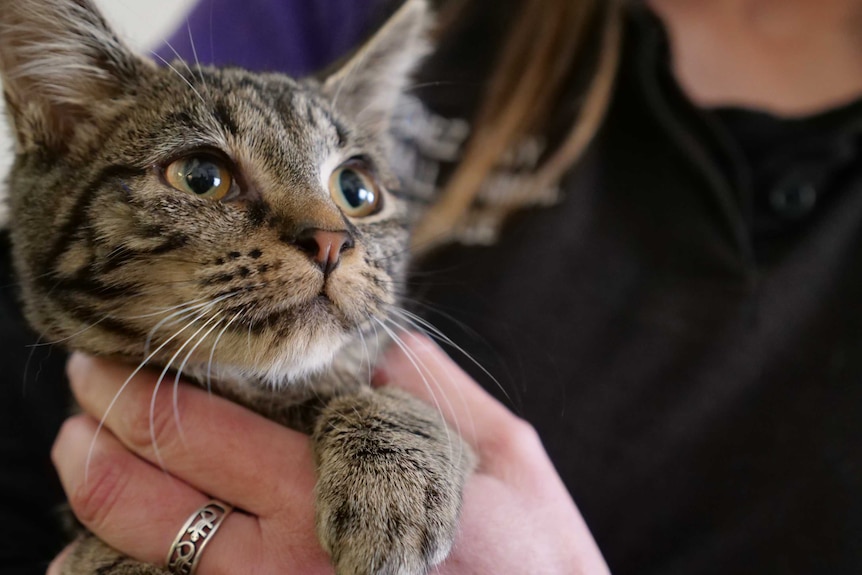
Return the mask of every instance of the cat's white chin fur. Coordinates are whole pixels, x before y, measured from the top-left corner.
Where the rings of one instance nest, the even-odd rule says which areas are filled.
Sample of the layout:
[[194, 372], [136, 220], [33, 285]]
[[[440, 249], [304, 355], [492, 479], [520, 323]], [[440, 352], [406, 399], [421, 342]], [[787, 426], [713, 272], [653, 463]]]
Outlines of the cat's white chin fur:
[[305, 381], [330, 366], [333, 362], [336, 355], [350, 338], [348, 334], [332, 334], [325, 337], [314, 337], [302, 343], [294, 342], [289, 346], [284, 346], [275, 356], [255, 365], [246, 366], [219, 364], [201, 364], [187, 367], [183, 373], [205, 385], [210, 381], [215, 381], [224, 386], [233, 387], [235, 392], [251, 386], [264, 386], [275, 390]]

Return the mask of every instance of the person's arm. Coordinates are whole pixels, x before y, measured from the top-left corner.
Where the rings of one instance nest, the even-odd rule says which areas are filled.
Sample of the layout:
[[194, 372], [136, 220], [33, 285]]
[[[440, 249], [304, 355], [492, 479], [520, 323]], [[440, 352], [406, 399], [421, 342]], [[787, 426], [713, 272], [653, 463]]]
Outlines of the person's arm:
[[[144, 561], [161, 564], [175, 534], [186, 518], [212, 496], [243, 509], [230, 515], [201, 558], [200, 575], [246, 572], [251, 564], [257, 572], [332, 573], [329, 561], [314, 536], [313, 488], [315, 475], [308, 438], [197, 388], [181, 384], [176, 398], [182, 433], [177, 428], [171, 389], [161, 389], [155, 400], [155, 435], [166, 473], [160, 470], [150, 433], [150, 398], [156, 375], [143, 374], [133, 380], [106, 417], [106, 408], [131, 370], [126, 366], [76, 355], [68, 368], [75, 394], [86, 413], [69, 419], [59, 435], [52, 455], [74, 512], [89, 529], [117, 549]], [[609, 573], [605, 563], [577, 509], [555, 471], [534, 431], [481, 389], [434, 344], [421, 336], [406, 337], [413, 361], [396, 349], [385, 360], [382, 379], [440, 407], [451, 427], [458, 430], [479, 455], [480, 465], [466, 486], [460, 531], [451, 555], [439, 569], [439, 574], [492, 574], [521, 572], [528, 565], [530, 572], [565, 575]], [[105, 417], [105, 428], [97, 435], [90, 460], [87, 455], [99, 420]], [[416, 371], [414, 360], [426, 370], [425, 377]], [[57, 573], [59, 561], [51, 568]]]

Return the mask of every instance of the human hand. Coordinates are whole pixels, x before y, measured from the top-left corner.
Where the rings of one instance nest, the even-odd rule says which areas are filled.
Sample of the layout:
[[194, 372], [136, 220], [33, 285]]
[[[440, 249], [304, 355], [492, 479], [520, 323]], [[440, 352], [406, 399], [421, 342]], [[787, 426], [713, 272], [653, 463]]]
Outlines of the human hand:
[[[241, 508], [229, 516], [201, 558], [200, 575], [254, 571], [261, 573], [332, 573], [332, 567], [315, 536], [313, 501], [314, 469], [309, 438], [190, 385], [181, 385], [176, 397], [183, 434], [176, 426], [171, 389], [161, 390], [155, 397], [153, 426], [157, 455], [150, 429], [150, 401], [156, 376], [142, 373], [129, 384], [105, 418], [105, 428], [93, 439], [98, 421], [131, 371], [127, 366], [77, 355], [70, 361], [69, 372], [73, 392], [86, 413], [69, 419], [60, 432], [52, 454], [73, 510], [84, 525], [112, 546], [143, 561], [161, 565], [180, 525], [212, 496]], [[386, 357], [380, 379], [403, 388], [438, 407], [453, 429], [457, 429], [479, 454], [480, 467], [466, 485], [459, 536], [450, 556], [437, 571], [442, 574], [476, 573], [608, 573], [603, 560], [579, 514], [532, 429], [491, 398], [430, 341], [417, 335], [404, 338], [411, 358], [398, 348]], [[62, 556], [52, 566], [48, 574], [58, 573]], [[426, 373], [424, 378], [415, 370], [414, 360]]]
[[481, 574], [608, 575], [609, 570], [592, 536], [532, 427], [514, 415], [479, 386], [432, 341], [423, 336], [410, 334], [403, 338], [407, 352], [393, 347], [381, 366], [383, 382], [400, 387], [439, 409], [451, 428], [457, 430], [478, 455], [479, 466], [466, 484], [459, 533], [451, 554], [435, 573], [443, 575]]

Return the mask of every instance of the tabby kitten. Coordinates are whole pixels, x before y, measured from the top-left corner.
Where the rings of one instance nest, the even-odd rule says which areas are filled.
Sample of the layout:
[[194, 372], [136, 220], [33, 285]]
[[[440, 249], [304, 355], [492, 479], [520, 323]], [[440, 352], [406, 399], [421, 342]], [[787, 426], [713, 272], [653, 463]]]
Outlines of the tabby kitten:
[[[176, 370], [278, 421], [311, 434], [318, 471], [316, 495], [318, 536], [340, 574], [420, 574], [447, 556], [455, 532], [463, 482], [472, 464], [467, 450], [431, 408], [395, 390], [371, 390], [360, 359], [375, 353], [372, 334], [385, 331], [405, 265], [411, 211], [386, 160], [388, 118], [412, 68], [424, 52], [428, 15], [424, 0], [411, 0], [341, 69], [321, 79], [295, 80], [285, 76], [173, 63], [162, 68], [133, 54], [118, 39], [88, 0], [0, 0], [0, 68], [9, 115], [18, 146], [8, 185], [15, 261], [28, 319], [47, 341], [62, 342], [70, 348]], [[89, 536], [66, 564], [65, 574], [167, 573], [162, 567], [136, 564]]]

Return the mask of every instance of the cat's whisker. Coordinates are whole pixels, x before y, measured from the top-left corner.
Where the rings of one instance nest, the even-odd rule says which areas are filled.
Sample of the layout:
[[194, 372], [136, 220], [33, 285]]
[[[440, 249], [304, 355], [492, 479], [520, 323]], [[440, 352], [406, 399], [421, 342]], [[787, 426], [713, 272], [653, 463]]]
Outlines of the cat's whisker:
[[[159, 376], [159, 378], [150, 401], [150, 436], [153, 441], [153, 449], [158, 453], [158, 445], [156, 445], [155, 420], [156, 398], [161, 384], [171, 367], [189, 343], [190, 343], [214, 320], [220, 315], [217, 313], [209, 319], [190, 336], [185, 341], [170, 358]], [[179, 410], [177, 402], [177, 391], [179, 387], [180, 379], [180, 374], [185, 364], [183, 361], [183, 365], [178, 372], [174, 380], [173, 399], [174, 422], [177, 426], [181, 441], [186, 444], [186, 438], [180, 420]], [[193, 324], [210, 312], [210, 308], [208, 308], [190, 322]]]
[[[105, 256], [105, 260], [110, 261], [125, 250], [129, 249], [124, 245], [119, 245], [114, 248]], [[120, 183], [123, 184], [122, 180]]]
[[484, 366], [462, 347], [431, 323], [420, 316], [405, 309], [395, 306], [389, 306], [390, 313], [399, 317], [410, 325], [425, 333], [434, 339], [448, 346], [456, 351], [478, 368], [486, 376], [491, 380], [509, 402], [513, 404], [513, 400], [505, 388], [496, 377], [489, 372]]
[[[473, 437], [478, 437], [478, 434], [474, 418], [472, 416], [472, 412], [467, 408], [468, 404], [463, 392], [459, 386], [454, 386], [460, 403], [465, 413], [470, 414], [468, 423]], [[441, 360], [435, 357], [434, 360], [437, 366], [442, 369], [443, 367]], [[419, 327], [417, 325], [411, 322], [407, 321], [408, 325], [415, 328]], [[406, 333], [410, 332], [402, 326], [398, 326]], [[457, 430], [459, 434], [461, 434], [461, 430], [459, 427]], [[421, 327], [418, 331], [426, 332]], [[445, 396], [448, 403], [448, 397]], [[451, 409], [451, 404], [449, 406]]]
[[[231, 292], [210, 300], [207, 298], [200, 298], [208, 300], [202, 303], [198, 303], [194, 305], [181, 304], [181, 309], [161, 320], [149, 331], [144, 348], [144, 354], [148, 353], [153, 339], [156, 334], [165, 324], [178, 316], [182, 316], [175, 321], [181, 321], [186, 316], [192, 314], [195, 310], [206, 307], [210, 308], [229, 298], [239, 294], [241, 292]], [[197, 302], [201, 300], [191, 300]]]
[[204, 105], [206, 101], [200, 93], [189, 80], [173, 67], [171, 63], [170, 63], [155, 52], [151, 50], [151, 54], [160, 60], [171, 70], [185, 82], [198, 97]]
[[[179, 356], [188, 344], [211, 322], [213, 318], [211, 318], [202, 326], [184, 342], [170, 358], [166, 363], [157, 380], [152, 392], [149, 410], [149, 416], [148, 420], [150, 436], [154, 454], [157, 462], [163, 471], [167, 472], [158, 444], [155, 432], [155, 407], [160, 387], [173, 363]], [[187, 329], [209, 313], [210, 308], [207, 308], [186, 324], [182, 331]], [[174, 413], [178, 431], [182, 442], [186, 443], [185, 437], [177, 415], [178, 409]]]
[[[154, 417], [154, 404], [160, 387], [165, 375], [165, 370], [160, 375], [153, 389], [151, 397], [149, 412], [149, 428], [151, 443], [156, 461], [163, 472], [168, 474], [168, 471], [163, 459], [155, 436]], [[171, 365], [168, 362], [168, 367]]]
[[[370, 324], [374, 331], [374, 336], [376, 341], [380, 342], [380, 334], [378, 330], [378, 327], [376, 322], [370, 321]], [[374, 319], [369, 316], [369, 320]]]
[[206, 314], [207, 310], [168, 338], [152, 352], [147, 355], [125, 380], [109, 403], [98, 425], [90, 444], [85, 463], [85, 484], [88, 480], [89, 474], [89, 468], [95, 448], [97, 438], [104, 426], [107, 419], [123, 392], [138, 373], [163, 349], [172, 341], [201, 317]]
[[[422, 308], [443, 318], [459, 328], [464, 333], [468, 334], [474, 339], [478, 341], [484, 341], [479, 333], [472, 329], [468, 324], [449, 313], [443, 310], [440, 306], [432, 304], [419, 298], [404, 297], [400, 297], [401, 303], [409, 304], [413, 307]], [[403, 305], [398, 309], [404, 310]]]
[[[447, 394], [443, 392], [443, 389], [438, 379], [432, 375], [434, 374], [415, 352], [413, 355], [423, 368], [427, 371], [436, 387], [440, 391], [446, 406], [451, 413], [456, 413], [450, 399]], [[470, 413], [466, 408], [467, 404], [466, 399], [458, 386], [454, 386], [459, 397], [461, 405], [465, 408], [465, 412]], [[409, 330], [390, 319], [386, 321], [406, 335], [411, 335]], [[473, 433], [472, 437], [477, 437], [475, 422], [471, 413], [469, 420], [470, 429]], [[455, 430], [459, 437], [463, 435], [460, 421], [455, 420]], [[437, 366], [443, 371], [444, 367], [439, 359], [435, 358], [434, 360]], [[459, 448], [458, 457], [458, 462], [463, 455], [463, 452]]]
[[194, 40], [190, 23], [187, 19], [186, 21], [186, 26], [188, 34], [190, 44], [195, 62], [197, 68], [199, 72], [199, 76], [202, 86], [207, 87], [205, 81], [203, 72], [197, 52]]
[[[29, 348], [48, 347], [67, 342], [82, 334], [96, 327], [101, 323], [107, 320], [112, 319], [127, 321], [130, 320], [150, 318], [167, 312], [177, 310], [191, 304], [199, 302], [208, 299], [208, 296], [181, 304], [160, 309], [149, 313], [129, 316], [119, 315], [110, 313], [106, 314], [99, 319], [75, 332], [63, 338], [45, 342], [41, 342], [41, 336], [36, 343], [25, 345]], [[145, 353], [149, 352], [148, 351], [149, 342], [145, 348]]]
[[403, 92], [409, 92], [423, 88], [434, 87], [465, 86], [465, 82], [445, 81], [426, 81], [428, 82], [413, 83], [408, 85], [403, 88]]
[[[426, 373], [431, 374], [417, 356], [396, 333], [387, 327], [383, 321], [375, 317], [371, 317], [387, 334], [390, 338], [401, 350], [412, 365], [422, 380], [431, 397], [435, 407], [441, 419], [445, 422], [444, 412], [438, 399], [437, 394], [426, 376]], [[448, 425], [444, 425], [445, 432], [450, 451], [452, 448], [452, 440]], [[435, 384], [440, 391], [439, 382], [435, 381]], [[451, 411], [451, 403], [449, 406]]]
[[[96, 321], [65, 337], [47, 342], [41, 342], [42, 336], [40, 335], [39, 340], [35, 343], [26, 345], [31, 351], [25, 364], [24, 375], [24, 382], [26, 383], [29, 366], [35, 348], [52, 346], [70, 341], [79, 336], [96, 327], [101, 323], [107, 320], [114, 319], [123, 320], [144, 319], [155, 316], [184, 307], [191, 303], [199, 302], [207, 298], [202, 298], [146, 314], [131, 316], [121, 316], [109, 313], [104, 315]], [[145, 355], [149, 350], [150, 340], [149, 337], [144, 351]]]
[[180, 54], [166, 38], [162, 41], [166, 47], [167, 46], [170, 51], [173, 52], [179, 62], [189, 71], [189, 75], [193, 78], [195, 77], [195, 74], [188, 62]]
[[247, 329], [247, 347], [250, 354], [251, 354], [252, 350], [252, 327], [254, 324], [253, 320], [252, 322], [249, 322]]
[[[112, 251], [100, 258], [103, 261], [108, 262], [114, 259], [119, 255], [125, 253], [132, 258], [146, 258], [149, 254], [142, 252], [123, 243], [121, 243], [110, 250]], [[181, 257], [175, 254], [170, 255], [166, 254], [161, 254], [158, 260], [162, 263], [174, 263], [187, 264], [191, 266], [199, 266], [203, 263], [199, 260]], [[126, 265], [130, 262], [124, 262], [120, 265]], [[57, 272], [50, 272], [56, 275]], [[43, 274], [47, 276], [52, 274]]]
[[243, 312], [239, 311], [228, 321], [216, 337], [211, 349], [208, 361], [206, 375], [207, 389], [208, 393], [212, 394], [212, 369], [215, 352], [218, 345], [222, 337], [234, 321], [240, 317]]
[[[184, 264], [196, 267], [200, 266], [203, 262], [187, 257], [181, 257], [177, 255], [170, 255], [162, 254], [159, 259], [160, 263], [171, 263]], [[190, 283], [198, 280], [191, 279], [189, 280], [184, 280], [176, 283]], [[131, 254], [137, 257], [145, 257], [147, 254], [137, 253]], [[122, 245], [120, 249], [126, 249]], [[107, 261], [108, 257], [103, 258]]]
[[41, 342], [42, 336], [40, 336], [38, 342], [31, 344], [27, 344], [25, 347], [31, 348], [48, 347], [69, 341], [92, 329], [104, 321], [113, 317], [109, 314], [106, 314], [99, 319], [75, 332], [65, 337], [59, 339], [46, 342]]
[[111, 318], [116, 319], [130, 320], [137, 319], [144, 319], [156, 316], [167, 312], [174, 311], [187, 306], [202, 302], [209, 299], [209, 296], [205, 296], [184, 303], [162, 308], [155, 308], [155, 311], [139, 315], [123, 316], [112, 315]]
[[[357, 323], [357, 333], [360, 339], [365, 355], [365, 360], [367, 372], [367, 382], [371, 383], [372, 377], [372, 362], [370, 352], [363, 331]], [[361, 362], [360, 365], [361, 368]]]
[[[22, 388], [21, 386], [22, 395], [26, 396], [28, 377], [31, 363], [33, 359], [36, 349], [43, 336], [41, 333], [36, 343], [31, 346], [25, 364], [22, 376]], [[35, 377], [35, 381], [38, 381], [39, 370]]]
[[[174, 397], [174, 402], [175, 410], [177, 401], [176, 394], [178, 384], [184, 369], [191, 357], [197, 349], [215, 329], [222, 325], [223, 321], [220, 319], [208, 330], [203, 335], [194, 346], [193, 346], [184, 359], [177, 372], [175, 380]], [[222, 315], [222, 312], [218, 312], [215, 317]]]
[[362, 347], [364, 358], [360, 356], [360, 362], [359, 369], [364, 364], [366, 368], [366, 381], [370, 384], [372, 380], [375, 361], [378, 356], [379, 346], [379, 341], [375, 339], [371, 341], [375, 352], [372, 352], [372, 347], [368, 341], [372, 336], [371, 330], [373, 329], [376, 336], [376, 325], [372, 320], [370, 312], [366, 317], [365, 321], [358, 320], [354, 322], [355, 328], [354, 332], [359, 340]]
[[149, 353], [153, 340], [158, 332], [163, 327], [171, 327], [184, 320], [188, 317], [195, 314], [199, 308], [210, 306], [210, 301], [205, 303], [193, 306], [187, 306], [169, 315], [158, 322], [148, 333], [144, 346], [144, 354]]
[[[25, 282], [18, 280], [19, 281], [14, 281], [4, 284], [0, 284], [0, 289], [20, 288], [24, 286]], [[52, 277], [57, 275], [55, 271], [51, 271], [40, 274], [34, 275], [33, 278], [36, 279], [43, 279]]]
[[[192, 77], [194, 77], [194, 72], [186, 61], [169, 41], [165, 37], [162, 41], [164, 45], [168, 47], [172, 51], [175, 56], [177, 60], [181, 62]], [[155, 56], [155, 52], [150, 52], [153, 53]]]

